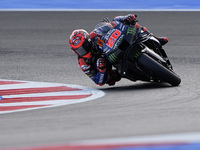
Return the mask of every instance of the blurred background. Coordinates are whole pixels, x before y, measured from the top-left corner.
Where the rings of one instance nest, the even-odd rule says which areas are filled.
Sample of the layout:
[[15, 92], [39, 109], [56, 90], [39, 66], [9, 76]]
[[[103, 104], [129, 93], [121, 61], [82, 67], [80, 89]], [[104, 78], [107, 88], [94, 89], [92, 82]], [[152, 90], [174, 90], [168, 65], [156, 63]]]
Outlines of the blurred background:
[[200, 9], [200, 1], [198, 0], [83, 0], [53, 0], [1, 0], [0, 3], [0, 9]]
[[[188, 143], [180, 148], [180, 144], [169, 147], [163, 147], [162, 150], [200, 150], [200, 111], [200, 94], [199, 70], [200, 66], [199, 48], [200, 46], [199, 38], [200, 32], [199, 22], [200, 8], [200, 0], [88, 0], [0, 0], [0, 69], [1, 67], [0, 79], [35, 81], [74, 84], [78, 84], [102, 90], [106, 92], [106, 96], [96, 101], [75, 105], [65, 106], [48, 109], [42, 109], [35, 111], [27, 111], [1, 115], [0, 128], [0, 150], [3, 147], [18, 147], [43, 145], [65, 143], [73, 141], [74, 142], [91, 139], [107, 139], [112, 138], [149, 136], [152, 141], [152, 135], [160, 135], [157, 139], [162, 139], [162, 135], [171, 134], [169, 141], [180, 143]], [[127, 81], [120, 82], [114, 87], [97, 87], [80, 69], [77, 62], [77, 57], [71, 51], [68, 45], [68, 38], [72, 31], [77, 28], [83, 28], [91, 32], [98, 21], [105, 17], [112, 18], [118, 15], [125, 15], [128, 13], [133, 13], [137, 14], [140, 25], [146, 26], [155, 35], [169, 37], [170, 41], [166, 46], [167, 51], [173, 63], [174, 67], [183, 80], [180, 87], [173, 88], [163, 87], [154, 84], [134, 83]], [[179, 134], [177, 139], [173, 141], [173, 139], [175, 133]], [[152, 147], [152, 150], [161, 150], [161, 147]], [[194, 134], [185, 134], [189, 132], [194, 132]], [[149, 141], [141, 143], [146, 145]], [[55, 10], [60, 12], [51, 11]]]

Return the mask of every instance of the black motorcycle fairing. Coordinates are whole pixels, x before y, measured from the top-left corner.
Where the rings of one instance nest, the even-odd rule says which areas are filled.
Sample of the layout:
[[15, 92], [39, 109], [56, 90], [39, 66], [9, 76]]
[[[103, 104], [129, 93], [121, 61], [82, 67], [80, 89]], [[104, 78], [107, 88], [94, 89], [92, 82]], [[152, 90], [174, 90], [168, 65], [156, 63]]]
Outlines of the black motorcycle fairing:
[[[160, 43], [154, 38], [152, 34], [145, 32], [139, 28], [134, 26], [126, 25], [119, 23], [114, 27], [109, 29], [108, 32], [101, 38], [104, 42], [101, 54], [107, 59], [109, 63], [117, 69], [119, 74], [123, 77], [133, 81], [137, 80], [146, 81], [162, 82], [163, 81], [170, 83], [172, 85], [178, 85], [180, 82], [180, 78], [172, 71], [172, 67], [166, 54]], [[158, 69], [165, 72], [164, 74], [160, 74], [157, 70]], [[155, 71], [151, 67], [155, 65], [156, 67]], [[151, 63], [145, 65], [145, 61]], [[172, 80], [168, 79], [172, 77], [174, 78]], [[164, 77], [166, 72], [166, 78]]]

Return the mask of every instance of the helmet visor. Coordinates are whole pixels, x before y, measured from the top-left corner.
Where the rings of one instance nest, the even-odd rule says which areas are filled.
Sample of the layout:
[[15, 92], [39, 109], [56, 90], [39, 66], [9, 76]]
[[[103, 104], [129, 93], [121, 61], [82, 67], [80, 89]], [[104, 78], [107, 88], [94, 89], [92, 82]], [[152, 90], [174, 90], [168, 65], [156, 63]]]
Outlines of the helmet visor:
[[84, 56], [88, 54], [90, 52], [91, 48], [90, 44], [88, 40], [86, 40], [83, 44], [82, 46], [75, 50], [74, 51], [80, 56]]
[[79, 47], [78, 49], [74, 50], [79, 56], [83, 56], [87, 54], [88, 53], [84, 48], [83, 46]]

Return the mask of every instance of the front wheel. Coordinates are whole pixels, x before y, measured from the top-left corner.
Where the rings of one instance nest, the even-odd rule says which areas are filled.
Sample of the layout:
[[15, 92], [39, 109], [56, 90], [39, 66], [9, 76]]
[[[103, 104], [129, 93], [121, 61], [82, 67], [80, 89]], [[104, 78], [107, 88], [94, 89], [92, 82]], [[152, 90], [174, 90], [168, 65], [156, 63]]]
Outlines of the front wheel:
[[156, 61], [146, 54], [144, 53], [142, 53], [138, 60], [138, 64], [140, 65], [151, 74], [158, 79], [164, 82], [166, 82], [172, 85], [173, 86], [178, 86], [181, 82], [181, 81], [180, 77], [173, 72], [169, 70]]

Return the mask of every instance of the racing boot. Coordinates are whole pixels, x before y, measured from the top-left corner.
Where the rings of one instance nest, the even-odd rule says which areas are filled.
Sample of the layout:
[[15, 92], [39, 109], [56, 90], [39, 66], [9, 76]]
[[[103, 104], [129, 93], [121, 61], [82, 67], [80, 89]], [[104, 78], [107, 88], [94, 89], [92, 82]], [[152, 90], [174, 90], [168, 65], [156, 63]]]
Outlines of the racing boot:
[[[166, 44], [168, 42], [168, 38], [166, 37], [158, 37], [154, 36], [160, 43], [162, 46]], [[141, 29], [145, 32], [147, 32], [147, 34], [151, 34], [150, 33], [147, 29], [146, 27], [141, 27]]]
[[168, 38], [166, 37], [158, 37], [154, 36], [160, 43], [162, 46], [166, 44], [168, 42]]
[[115, 83], [121, 80], [121, 76], [118, 72], [117, 70], [112, 70], [109, 74], [109, 79], [107, 83], [110, 87], [111, 86], [115, 85]]

